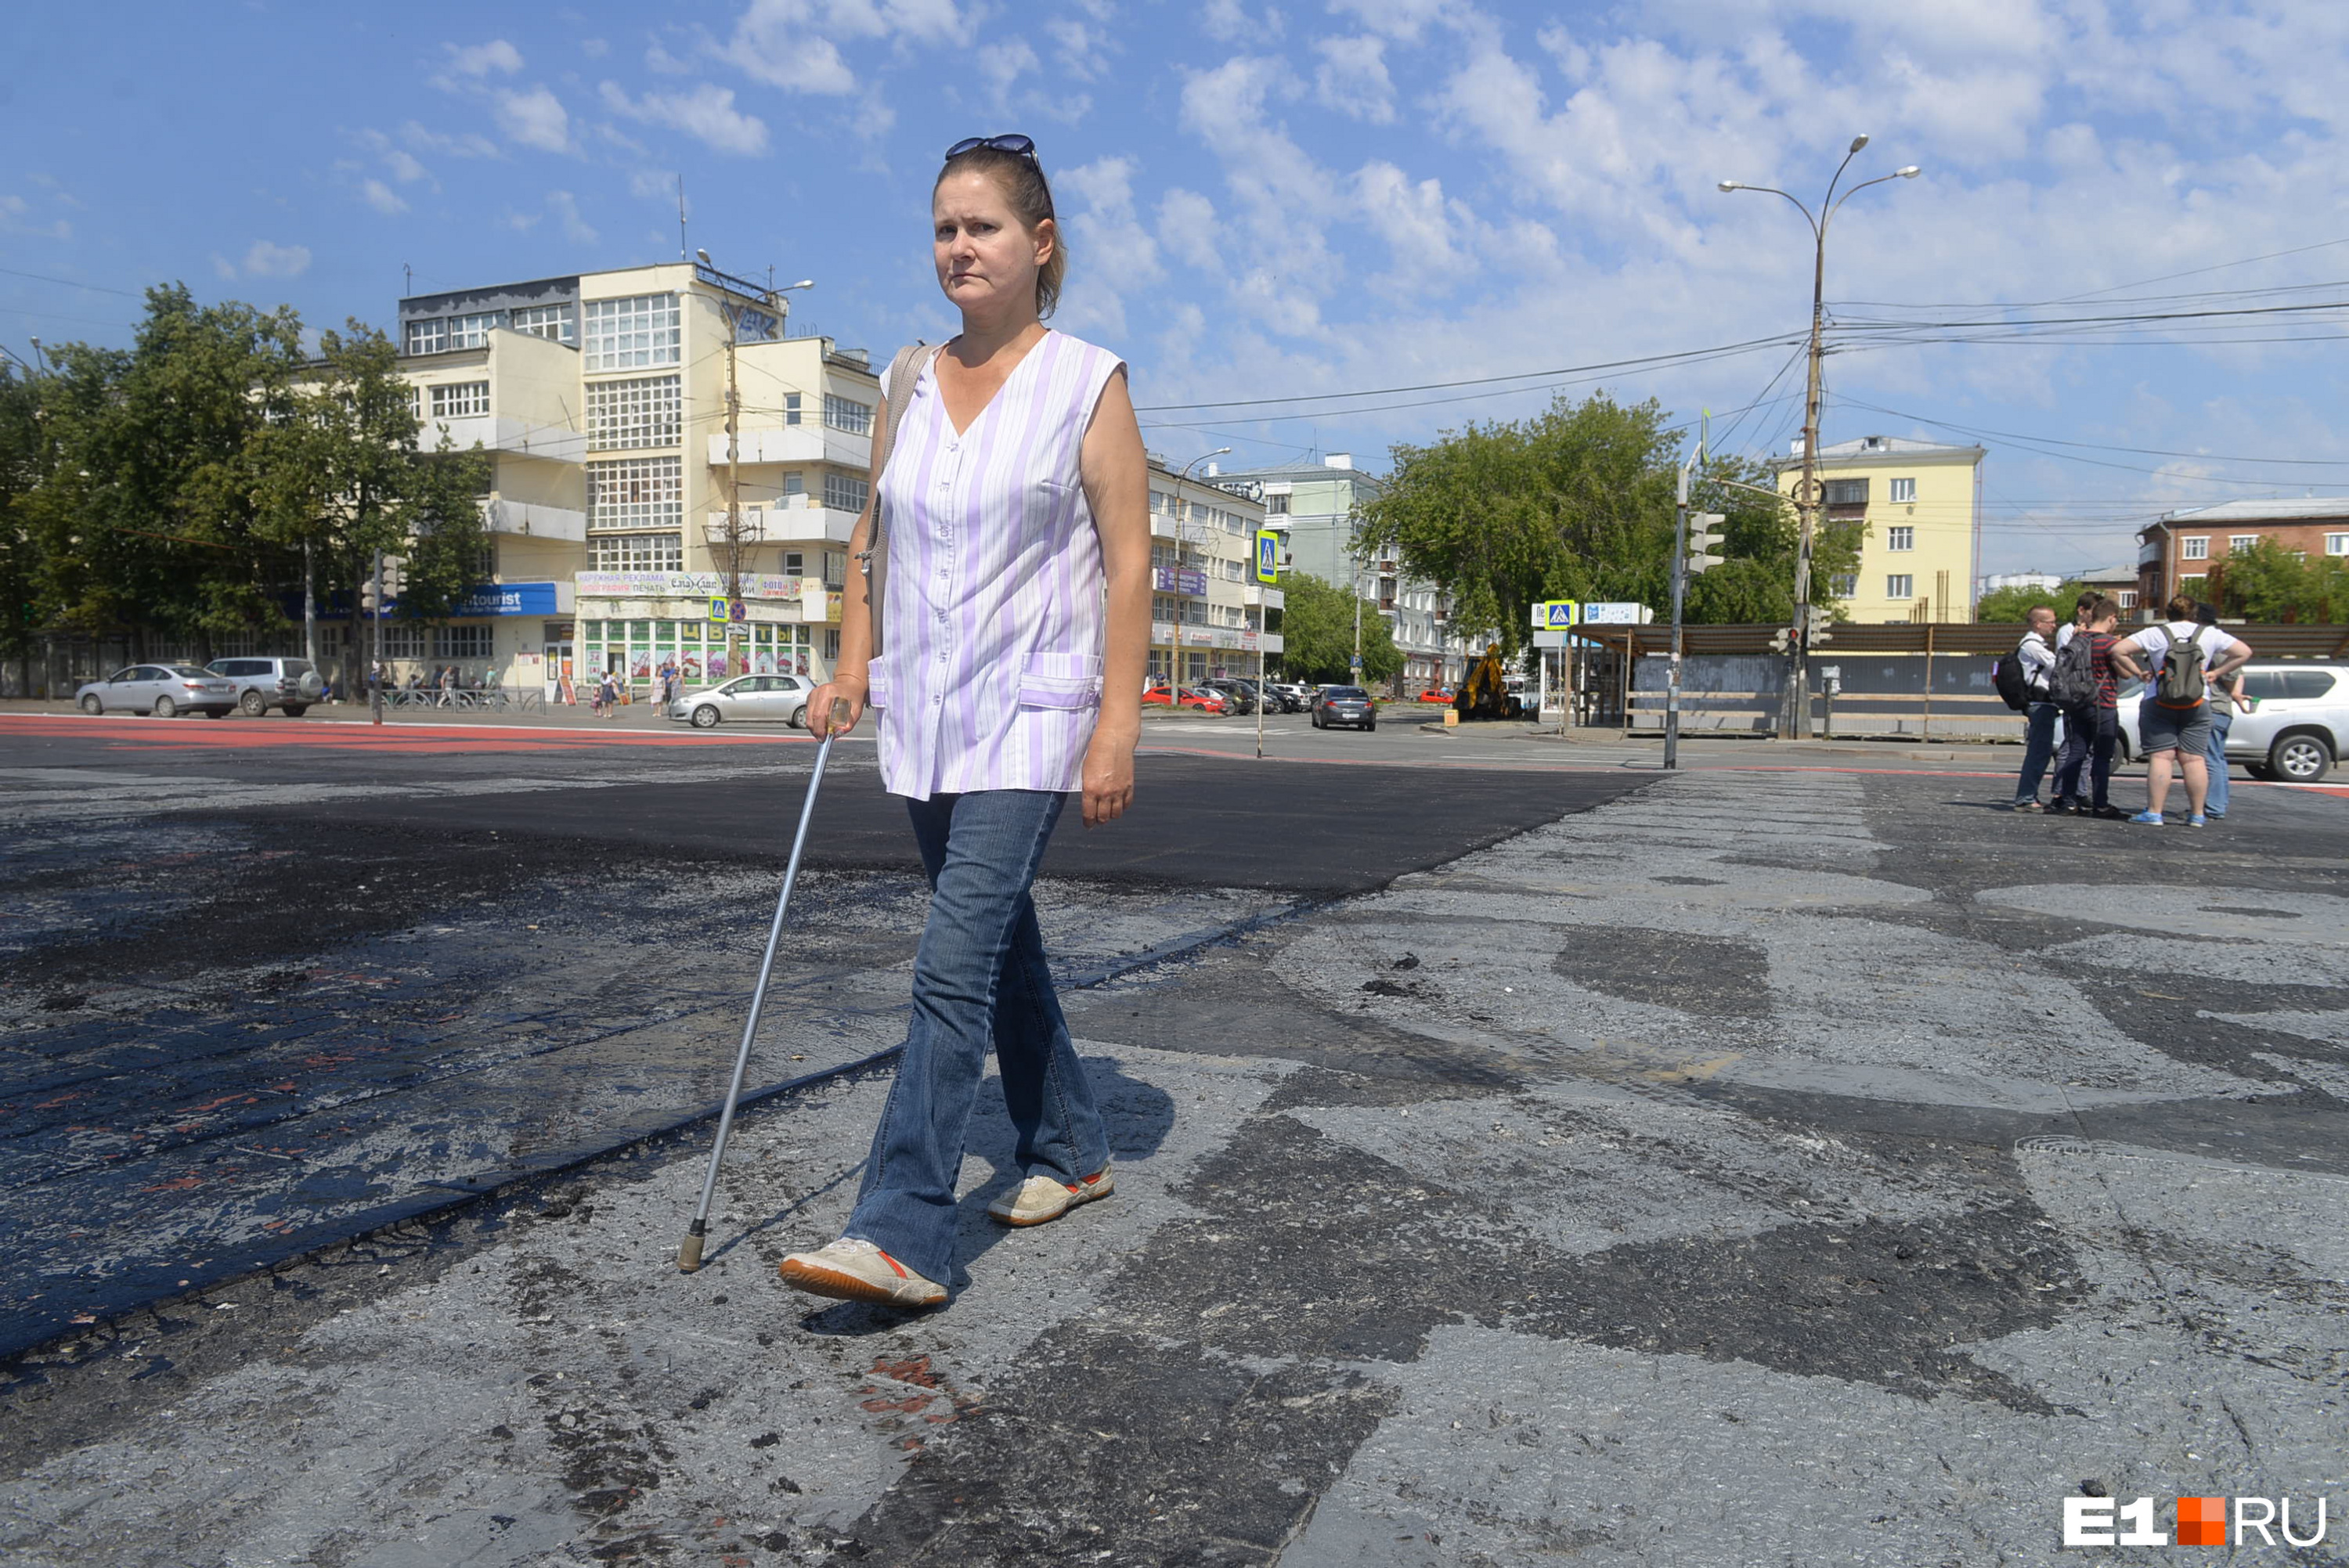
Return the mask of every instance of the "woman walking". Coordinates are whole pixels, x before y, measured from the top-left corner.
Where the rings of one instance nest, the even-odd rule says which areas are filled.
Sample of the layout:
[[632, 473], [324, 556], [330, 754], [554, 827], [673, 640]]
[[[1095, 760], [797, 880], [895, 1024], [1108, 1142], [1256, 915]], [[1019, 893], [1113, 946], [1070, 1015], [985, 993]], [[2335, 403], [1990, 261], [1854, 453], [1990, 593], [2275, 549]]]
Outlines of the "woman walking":
[[963, 331], [944, 347], [901, 356], [881, 390], [895, 417], [893, 450], [875, 449], [872, 506], [856, 528], [852, 551], [883, 542], [845, 602], [836, 673], [810, 700], [819, 735], [852, 728], [868, 704], [876, 711], [883, 787], [905, 798], [934, 899], [916, 959], [911, 1019], [901, 1065], [877, 1126], [857, 1204], [840, 1240], [782, 1261], [783, 1280], [814, 1295], [920, 1307], [945, 1302], [958, 1222], [955, 1189], [988, 1047], [995, 1048], [1024, 1181], [988, 1209], [1002, 1223], [1041, 1224], [1112, 1191], [1107, 1132], [1057, 1003], [1029, 889], [1066, 796], [1079, 792], [1087, 828], [1114, 820], [1131, 803], [1150, 601], [1147, 464], [1121, 361], [1108, 352], [1044, 326], [1067, 265], [1048, 184], [1028, 137], [1004, 136], [956, 143], [933, 187], [933, 258], [941, 289], [961, 312]]

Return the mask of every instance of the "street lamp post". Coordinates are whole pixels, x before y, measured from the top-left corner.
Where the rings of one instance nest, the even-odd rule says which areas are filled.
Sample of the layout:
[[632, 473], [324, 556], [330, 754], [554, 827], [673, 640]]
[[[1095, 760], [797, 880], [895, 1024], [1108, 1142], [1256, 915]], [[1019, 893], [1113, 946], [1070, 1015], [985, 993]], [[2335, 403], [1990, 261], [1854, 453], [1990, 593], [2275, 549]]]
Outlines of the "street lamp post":
[[1807, 352], [1807, 375], [1801, 476], [1798, 491], [1799, 540], [1795, 585], [1795, 624], [1790, 673], [1795, 736], [1808, 739], [1811, 728], [1807, 687], [1807, 646], [1812, 593], [1812, 570], [1819, 503], [1816, 473], [1821, 409], [1824, 258], [1829, 225], [1842, 204], [1863, 189], [1897, 179], [1913, 179], [1921, 172], [1918, 165], [1904, 166], [1892, 173], [1856, 184], [1838, 197], [1835, 190], [1852, 159], [1869, 143], [1868, 134], [1856, 136], [1828, 184], [1816, 212], [1786, 191], [1730, 180], [1720, 181], [1717, 188], [1723, 192], [1754, 191], [1781, 195], [1803, 214], [1815, 234], [1814, 294]]
[[[721, 286], [717, 303], [726, 325], [727, 382], [724, 401], [728, 452], [728, 518], [725, 539], [728, 614], [724, 631], [726, 667], [730, 676], [740, 674], [748, 657], [740, 649], [748, 633], [747, 615], [740, 623], [734, 618], [740, 601], [740, 584], [747, 542], [741, 519], [739, 480], [740, 398], [736, 351], [740, 339], [742, 305], [729, 303], [729, 293]], [[787, 292], [814, 287], [813, 280], [803, 280], [779, 289], [769, 288], [757, 295], [760, 304], [774, 309], [780, 334], [788, 313]], [[694, 253], [703, 270], [723, 278], [704, 248]]]

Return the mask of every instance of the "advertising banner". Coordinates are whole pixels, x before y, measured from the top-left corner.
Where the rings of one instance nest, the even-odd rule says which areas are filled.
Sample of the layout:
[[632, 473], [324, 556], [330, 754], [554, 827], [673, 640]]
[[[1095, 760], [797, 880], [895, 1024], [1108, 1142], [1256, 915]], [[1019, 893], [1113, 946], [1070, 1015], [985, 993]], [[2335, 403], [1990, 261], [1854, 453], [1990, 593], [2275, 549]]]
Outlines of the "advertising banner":
[[[583, 597], [682, 598], [716, 599], [726, 593], [726, 575], [718, 573], [583, 572], [574, 575], [576, 593]], [[745, 575], [741, 580], [741, 594], [745, 599], [794, 599], [802, 597], [809, 579], [800, 576]]]

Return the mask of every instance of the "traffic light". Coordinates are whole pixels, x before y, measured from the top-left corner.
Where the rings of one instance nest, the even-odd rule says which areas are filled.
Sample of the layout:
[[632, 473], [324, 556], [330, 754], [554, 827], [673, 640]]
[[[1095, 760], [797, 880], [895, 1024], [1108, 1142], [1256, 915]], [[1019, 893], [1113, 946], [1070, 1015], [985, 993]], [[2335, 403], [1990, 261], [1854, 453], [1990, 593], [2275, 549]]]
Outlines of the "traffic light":
[[1770, 646], [1774, 652], [1784, 655], [1792, 652], [1793, 632], [1791, 628], [1781, 627], [1775, 632], [1770, 643]]
[[1815, 647], [1832, 640], [1832, 618], [1829, 612], [1818, 605], [1807, 606], [1807, 634], [1806, 641], [1807, 646]]
[[1696, 575], [1722, 563], [1723, 559], [1717, 547], [1722, 544], [1724, 514], [1691, 513], [1688, 521], [1686, 572], [1691, 576]]
[[362, 614], [371, 617], [377, 614], [378, 607], [378, 591], [371, 578], [361, 584], [359, 594], [359, 607]]
[[397, 600], [404, 591], [406, 586], [404, 569], [407, 563], [406, 558], [391, 555], [381, 557], [382, 588], [387, 600]]

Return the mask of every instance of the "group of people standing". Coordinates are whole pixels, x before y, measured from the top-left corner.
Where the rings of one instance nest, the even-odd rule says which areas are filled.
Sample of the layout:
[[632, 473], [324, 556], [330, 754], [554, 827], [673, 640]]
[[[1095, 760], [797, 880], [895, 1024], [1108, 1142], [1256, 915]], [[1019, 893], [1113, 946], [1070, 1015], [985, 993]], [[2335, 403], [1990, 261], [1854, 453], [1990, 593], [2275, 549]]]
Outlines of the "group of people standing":
[[[2117, 632], [2121, 606], [2093, 590], [2078, 595], [2072, 623], [2059, 628], [2053, 605], [2033, 606], [2017, 654], [2029, 695], [2025, 753], [2013, 809], [2163, 825], [2172, 783], [2183, 780], [2191, 828], [2225, 816], [2230, 799], [2224, 743], [2235, 712], [2251, 707], [2242, 695], [2238, 673], [2254, 653], [2248, 644], [2220, 628], [2215, 609], [2180, 593], [2165, 605], [2167, 619], [2123, 637]], [[2148, 806], [2132, 816], [2108, 799], [2112, 758], [2117, 745], [2119, 687], [2123, 679], [2145, 682], [2138, 710], [2139, 748], [2148, 760]], [[2037, 792], [2053, 759], [2052, 798], [2043, 808]], [[2053, 740], [2059, 718], [2064, 730], [2060, 756]]]

